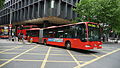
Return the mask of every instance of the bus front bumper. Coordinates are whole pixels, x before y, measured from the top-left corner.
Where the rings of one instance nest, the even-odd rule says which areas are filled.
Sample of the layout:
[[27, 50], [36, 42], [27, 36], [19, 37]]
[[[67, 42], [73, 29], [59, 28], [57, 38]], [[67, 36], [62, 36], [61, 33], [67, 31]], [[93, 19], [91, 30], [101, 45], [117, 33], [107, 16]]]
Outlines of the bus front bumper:
[[80, 49], [86, 50], [95, 49], [101, 49], [102, 47], [102, 45], [95, 45], [97, 46], [91, 45], [84, 45], [84, 47], [80, 47]]

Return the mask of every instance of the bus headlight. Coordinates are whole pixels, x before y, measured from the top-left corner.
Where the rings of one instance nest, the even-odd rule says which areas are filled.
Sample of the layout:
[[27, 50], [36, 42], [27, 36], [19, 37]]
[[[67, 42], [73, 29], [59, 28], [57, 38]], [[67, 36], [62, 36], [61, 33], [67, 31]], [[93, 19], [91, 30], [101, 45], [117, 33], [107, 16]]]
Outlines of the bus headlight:
[[102, 45], [98, 45], [101, 47], [102, 47]]
[[85, 45], [85, 47], [91, 47], [91, 45]]

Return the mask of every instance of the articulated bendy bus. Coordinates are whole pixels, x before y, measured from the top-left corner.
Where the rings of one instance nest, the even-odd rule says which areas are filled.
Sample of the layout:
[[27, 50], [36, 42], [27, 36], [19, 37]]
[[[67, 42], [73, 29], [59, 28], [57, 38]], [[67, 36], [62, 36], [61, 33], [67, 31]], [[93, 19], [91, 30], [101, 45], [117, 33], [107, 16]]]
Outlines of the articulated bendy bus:
[[57, 26], [53, 26], [45, 28], [33, 28], [27, 31], [27, 32], [29, 36], [29, 41], [41, 43], [44, 43], [44, 45], [51, 44], [49, 45], [54, 45], [66, 47], [68, 49], [72, 48], [83, 49], [85, 50], [97, 48], [97, 49], [102, 48], [101, 35], [100, 28], [99, 24], [91, 22], [82, 22], [78, 23], [72, 24]]

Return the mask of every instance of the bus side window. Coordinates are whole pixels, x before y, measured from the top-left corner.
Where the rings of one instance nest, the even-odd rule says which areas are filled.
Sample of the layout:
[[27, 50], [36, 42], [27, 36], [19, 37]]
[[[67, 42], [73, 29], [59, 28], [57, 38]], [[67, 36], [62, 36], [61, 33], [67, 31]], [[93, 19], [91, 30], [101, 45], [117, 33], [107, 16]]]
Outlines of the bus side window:
[[49, 31], [48, 32], [48, 37], [53, 38], [55, 37], [55, 32], [51, 30]]
[[58, 30], [57, 33], [57, 38], [63, 38], [64, 37], [63, 34], [64, 34], [64, 30]]
[[71, 35], [72, 34], [64, 33], [64, 38], [72, 38]]
[[54, 34], [49, 34], [50, 39], [51, 38], [54, 38]]
[[63, 35], [60, 35], [59, 38], [63, 38]]
[[48, 37], [48, 30], [46, 30], [48, 29], [44, 30], [43, 35], [44, 38]]
[[81, 41], [85, 41], [85, 37], [86, 35], [85, 28], [86, 30], [85, 24], [78, 24], [80, 25], [76, 25], [77, 37], [78, 38], [82, 39], [81, 40]]

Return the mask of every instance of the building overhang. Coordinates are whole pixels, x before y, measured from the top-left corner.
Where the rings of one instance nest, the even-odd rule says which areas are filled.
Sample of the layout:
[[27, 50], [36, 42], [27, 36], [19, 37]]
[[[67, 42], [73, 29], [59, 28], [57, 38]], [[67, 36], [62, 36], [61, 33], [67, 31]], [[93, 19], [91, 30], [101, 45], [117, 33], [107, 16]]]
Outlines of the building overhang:
[[32, 24], [44, 24], [44, 21], [48, 21], [49, 23], [58, 24], [70, 24], [71, 22], [72, 21], [66, 20], [58, 17], [52, 16], [47, 17], [40, 18], [29, 20], [18, 22], [14, 22], [13, 25], [19, 25]]

